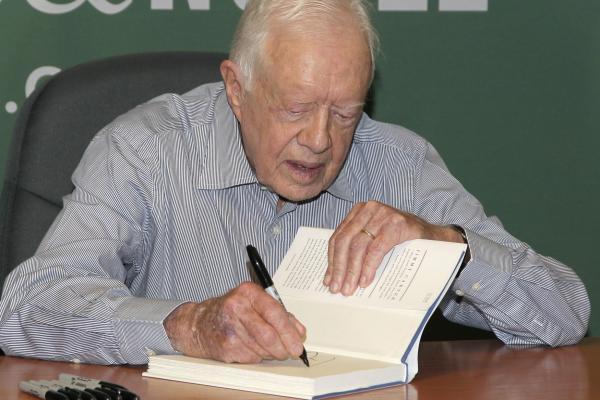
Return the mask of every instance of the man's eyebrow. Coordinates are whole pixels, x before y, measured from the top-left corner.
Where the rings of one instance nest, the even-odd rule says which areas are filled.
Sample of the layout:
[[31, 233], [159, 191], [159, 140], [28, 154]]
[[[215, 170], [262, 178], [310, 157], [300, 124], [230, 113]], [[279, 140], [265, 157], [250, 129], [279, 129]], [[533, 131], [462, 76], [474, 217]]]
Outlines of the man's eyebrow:
[[[354, 103], [350, 103], [344, 106], [332, 104], [329, 108], [339, 111], [349, 111], [356, 108], [361, 108], [365, 106], [366, 102], [358, 102]], [[304, 99], [292, 99], [288, 100], [284, 100], [282, 104], [286, 107], [295, 106], [307, 106], [317, 104], [315, 101], [304, 101]]]
[[332, 109], [340, 111], [348, 111], [357, 108], [362, 108], [367, 103], [363, 102], [357, 102], [359, 103], [354, 103], [347, 105], [343, 106], [339, 106], [333, 105], [331, 107]]

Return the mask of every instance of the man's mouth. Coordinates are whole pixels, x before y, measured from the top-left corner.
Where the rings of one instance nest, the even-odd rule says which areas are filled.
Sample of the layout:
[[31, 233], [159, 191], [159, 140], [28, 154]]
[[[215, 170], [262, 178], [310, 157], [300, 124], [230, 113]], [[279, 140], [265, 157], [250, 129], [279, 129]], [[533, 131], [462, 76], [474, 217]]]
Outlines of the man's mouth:
[[306, 180], [308, 181], [314, 179], [317, 175], [321, 173], [324, 168], [325, 164], [323, 163], [314, 163], [295, 161], [287, 161], [286, 163], [289, 168], [294, 175], [302, 180]]

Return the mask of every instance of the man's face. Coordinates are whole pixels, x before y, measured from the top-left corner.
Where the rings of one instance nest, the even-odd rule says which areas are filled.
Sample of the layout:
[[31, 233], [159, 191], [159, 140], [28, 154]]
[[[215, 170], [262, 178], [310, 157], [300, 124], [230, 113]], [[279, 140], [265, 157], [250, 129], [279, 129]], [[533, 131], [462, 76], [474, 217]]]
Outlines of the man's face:
[[315, 197], [330, 186], [340, 171], [352, 142], [354, 132], [361, 115], [370, 80], [371, 68], [369, 51], [363, 35], [350, 29], [336, 29], [335, 33], [323, 38], [316, 34], [300, 35], [280, 31], [272, 33], [266, 45], [262, 65], [257, 67], [253, 87], [241, 96], [239, 108], [233, 107], [240, 124], [245, 153], [260, 183], [268, 187], [282, 198], [292, 201], [301, 201]]

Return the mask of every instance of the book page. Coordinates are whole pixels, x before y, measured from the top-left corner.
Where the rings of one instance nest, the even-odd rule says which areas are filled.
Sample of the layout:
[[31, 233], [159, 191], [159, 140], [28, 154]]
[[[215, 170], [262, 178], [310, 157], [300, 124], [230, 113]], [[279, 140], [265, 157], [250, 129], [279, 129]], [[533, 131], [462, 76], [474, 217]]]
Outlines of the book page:
[[346, 297], [340, 294], [331, 294], [328, 289], [322, 282], [327, 266], [327, 251], [328, 241], [333, 231], [331, 230], [301, 227], [296, 237], [274, 277], [275, 286], [284, 300], [288, 297], [299, 298], [367, 307], [426, 310], [446, 284], [447, 279], [461, 262], [466, 248], [464, 244], [423, 240], [414, 240], [399, 245], [386, 255], [377, 270], [374, 280], [368, 287], [357, 290], [352, 296]]
[[286, 300], [286, 307], [307, 329], [307, 336], [304, 347], [309, 351], [327, 352], [352, 357], [378, 360], [398, 364], [410, 346], [415, 333], [425, 316], [425, 311], [403, 310], [396, 310], [388, 308], [364, 308], [338, 303], [324, 303], [302, 299], [290, 298]]
[[141, 375], [146, 376], [200, 384], [303, 398], [311, 398], [315, 396], [366, 389], [371, 387], [395, 385], [407, 382], [406, 366], [402, 364], [394, 364], [316, 352], [308, 352], [311, 367], [307, 368], [300, 360], [264, 361], [259, 364], [228, 364], [220, 362], [177, 355], [150, 356], [149, 369]]
[[275, 360], [265, 360], [257, 364], [245, 364], [233, 363], [229, 364], [213, 360], [203, 359], [180, 355], [169, 355], [151, 356], [149, 365], [151, 370], [158, 366], [163, 367], [172, 367], [178, 375], [194, 374], [194, 368], [206, 366], [213, 367], [215, 372], [219, 369], [225, 369], [249, 372], [253, 371], [269, 373], [284, 376], [308, 378], [312, 379], [332, 375], [337, 375], [354, 371], [382, 368], [393, 366], [388, 363], [372, 360], [367, 360], [308, 350], [307, 355], [311, 366], [307, 368], [300, 359], [290, 359], [281, 361]]

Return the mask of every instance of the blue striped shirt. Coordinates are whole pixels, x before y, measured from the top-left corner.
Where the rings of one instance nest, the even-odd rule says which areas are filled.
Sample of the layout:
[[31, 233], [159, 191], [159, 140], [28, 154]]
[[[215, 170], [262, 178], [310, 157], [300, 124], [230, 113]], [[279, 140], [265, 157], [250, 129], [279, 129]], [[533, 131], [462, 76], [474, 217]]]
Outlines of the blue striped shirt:
[[201, 301], [224, 293], [250, 278], [244, 249], [247, 244], [255, 244], [273, 274], [300, 226], [335, 228], [357, 202], [374, 199], [419, 216], [433, 224], [457, 224], [465, 229], [472, 256], [441, 305], [446, 317], [459, 323], [491, 330], [506, 343], [534, 343], [554, 346], [577, 342], [586, 332], [590, 309], [586, 289], [573, 271], [555, 260], [540, 255], [505, 231], [497, 218], [486, 216], [481, 205], [449, 172], [435, 149], [426, 140], [399, 126], [377, 122], [364, 115], [359, 124], [347, 160], [334, 183], [316, 199], [298, 204], [287, 203], [277, 211], [277, 196], [259, 184], [244, 155], [237, 123], [228, 105], [222, 82], [199, 87], [182, 96], [170, 94], [156, 98], [116, 119], [93, 139], [72, 178], [76, 189], [64, 199], [63, 208], [34, 255], [14, 270], [6, 280], [0, 307], [0, 346], [7, 354], [96, 363], [146, 363], [149, 354], [174, 352], [162, 324], [166, 316], [183, 301]]

